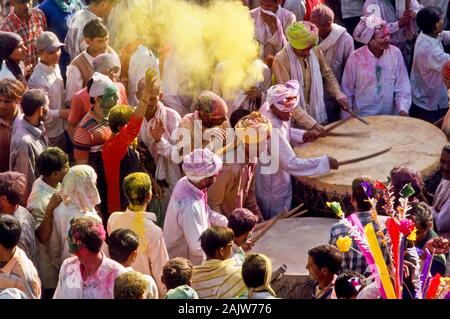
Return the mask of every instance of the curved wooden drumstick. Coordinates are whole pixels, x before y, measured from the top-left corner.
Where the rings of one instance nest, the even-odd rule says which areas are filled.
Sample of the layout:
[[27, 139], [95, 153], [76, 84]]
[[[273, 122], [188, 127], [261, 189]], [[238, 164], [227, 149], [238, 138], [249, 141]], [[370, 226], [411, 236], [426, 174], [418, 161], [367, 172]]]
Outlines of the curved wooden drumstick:
[[351, 159], [343, 161], [338, 161], [339, 166], [345, 165], [358, 162], [361, 161], [375, 157], [385, 153], [391, 150], [392, 148], [392, 146], [381, 151], [364, 156]]
[[363, 123], [367, 125], [369, 125], [369, 122], [364, 119], [353, 111], [349, 109], [344, 109], [343, 111], [347, 112], [353, 116], [351, 117], [354, 117]]

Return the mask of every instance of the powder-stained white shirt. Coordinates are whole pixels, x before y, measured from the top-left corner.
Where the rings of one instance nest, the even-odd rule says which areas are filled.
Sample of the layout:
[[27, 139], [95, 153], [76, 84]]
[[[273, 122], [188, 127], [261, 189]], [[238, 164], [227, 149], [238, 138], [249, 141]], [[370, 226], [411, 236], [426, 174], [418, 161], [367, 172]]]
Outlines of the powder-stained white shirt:
[[227, 226], [227, 218], [211, 210], [207, 202], [206, 193], [195, 187], [185, 176], [179, 180], [174, 189], [172, 195], [166, 214], [163, 232], [165, 241], [170, 258], [179, 257], [183, 257], [189, 259], [193, 265], [199, 265], [205, 260], [205, 256], [199, 242], [200, 234], [212, 225], [216, 225]]
[[81, 264], [78, 257], [72, 257], [64, 261], [61, 267], [59, 276], [58, 285], [54, 294], [53, 299], [114, 299], [114, 286], [115, 280], [118, 276], [126, 271], [124, 267], [118, 263], [110, 259], [103, 255], [101, 263], [96, 272], [92, 275], [83, 280], [81, 272]]
[[448, 99], [447, 88], [442, 78], [441, 73], [443, 65], [450, 59], [450, 55], [445, 52], [443, 46], [450, 44], [450, 31], [443, 31], [437, 38], [433, 38], [421, 32], [417, 38], [414, 51], [413, 66], [412, 64], [411, 77], [412, 102], [416, 105], [426, 110], [431, 111], [444, 108], [448, 108]]
[[400, 50], [396, 47], [391, 45], [385, 50], [380, 58], [375, 57], [367, 45], [354, 51], [350, 56], [345, 67], [342, 82], [342, 90], [346, 95], [351, 105], [352, 109], [362, 116], [377, 115], [393, 115], [397, 114], [402, 110], [408, 112], [411, 104], [411, 88], [406, 67]]
[[64, 131], [64, 121], [60, 117], [60, 110], [64, 102], [64, 82], [60, 72], [59, 66], [58, 64], [53, 67], [45, 65], [41, 62], [38, 62], [33, 71], [33, 72], [28, 81], [29, 88], [42, 88], [47, 92], [49, 99], [49, 112], [44, 124], [49, 138], [53, 138], [61, 135]]

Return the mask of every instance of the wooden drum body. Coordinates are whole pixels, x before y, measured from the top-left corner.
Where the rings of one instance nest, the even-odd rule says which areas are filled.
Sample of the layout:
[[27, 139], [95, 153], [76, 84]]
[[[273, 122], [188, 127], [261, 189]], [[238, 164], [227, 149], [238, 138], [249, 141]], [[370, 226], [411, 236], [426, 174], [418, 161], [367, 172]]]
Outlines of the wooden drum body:
[[350, 197], [351, 191], [351, 185], [354, 178], [361, 175], [367, 175], [386, 184], [391, 168], [400, 165], [411, 167], [419, 171], [432, 190], [437, 186], [440, 177], [436, 174], [439, 170], [440, 155], [443, 147], [447, 141], [445, 134], [436, 127], [429, 123], [415, 118], [395, 116], [371, 116], [365, 118], [371, 125], [366, 125], [355, 119], [351, 119], [332, 131], [338, 133], [362, 133], [357, 137], [328, 136], [295, 148], [296, 154], [304, 158], [321, 156], [327, 154], [341, 161], [359, 157], [392, 147], [389, 152], [373, 158], [359, 162], [342, 166], [326, 175], [311, 177], [298, 177], [295, 192], [296, 197], [311, 209], [317, 211], [329, 211], [325, 204], [328, 201], [339, 201], [345, 211], [351, 211]]

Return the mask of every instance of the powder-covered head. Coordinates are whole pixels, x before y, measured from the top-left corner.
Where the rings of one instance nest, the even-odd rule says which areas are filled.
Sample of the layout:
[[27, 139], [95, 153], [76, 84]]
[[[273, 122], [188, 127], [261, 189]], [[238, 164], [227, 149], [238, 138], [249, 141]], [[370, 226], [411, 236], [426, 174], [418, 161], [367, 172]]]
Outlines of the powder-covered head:
[[68, 241], [69, 249], [71, 253], [75, 253], [79, 251], [83, 246], [92, 253], [96, 253], [100, 252], [101, 247], [105, 239], [106, 235], [103, 225], [101, 221], [93, 217], [87, 216], [73, 218], [70, 222], [70, 227], [68, 233]]
[[235, 237], [241, 236], [248, 232], [250, 232], [254, 227], [258, 220], [255, 214], [254, 214], [249, 210], [245, 208], [236, 208], [231, 214], [228, 219], [228, 227], [233, 230]]
[[316, 26], [311, 23], [307, 22], [296, 22], [290, 26], [286, 32], [287, 39], [292, 47], [296, 49], [303, 50], [317, 45], [318, 41], [318, 30]]
[[148, 199], [151, 192], [151, 188], [152, 186], [150, 177], [145, 173], [140, 172], [136, 172], [126, 176], [123, 182], [123, 189], [126, 196], [130, 204], [135, 205], [141, 205], [145, 204], [146, 199]]
[[268, 139], [270, 137], [272, 130], [272, 125], [270, 121], [266, 117], [262, 115], [258, 112], [252, 112], [252, 113], [244, 117], [236, 124], [235, 129], [236, 134], [239, 140], [245, 144], [257, 144]]
[[192, 152], [184, 157], [183, 160], [182, 168], [188, 179], [193, 182], [198, 182], [204, 179], [215, 175], [219, 172], [222, 167], [222, 162], [221, 158], [206, 148], [207, 149], [196, 149]]
[[100, 197], [96, 187], [97, 175], [92, 167], [88, 165], [76, 165], [71, 167], [64, 177], [61, 190], [65, 202], [70, 202], [77, 206], [82, 211], [88, 211], [95, 212], [95, 206], [100, 203]]
[[129, 121], [131, 117], [134, 112], [133, 108], [127, 105], [115, 105], [110, 111], [108, 116], [108, 120], [109, 126], [112, 132], [114, 133], [118, 133], [122, 127], [126, 125]]
[[12, 205], [18, 205], [22, 201], [22, 197], [25, 191], [26, 187], [26, 176], [21, 173], [13, 171], [9, 171], [0, 173], [0, 196], [6, 196], [8, 202]]

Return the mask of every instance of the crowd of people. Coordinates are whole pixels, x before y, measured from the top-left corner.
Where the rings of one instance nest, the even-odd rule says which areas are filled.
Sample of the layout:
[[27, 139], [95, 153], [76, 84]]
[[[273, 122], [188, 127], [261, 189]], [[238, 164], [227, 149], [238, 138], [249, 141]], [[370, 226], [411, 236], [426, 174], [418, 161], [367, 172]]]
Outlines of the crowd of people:
[[[193, 96], [167, 88], [177, 77], [168, 72], [174, 59], [163, 42], [160, 47], [147, 47], [145, 41], [135, 41], [124, 49], [112, 47], [114, 33], [110, 33], [112, 10], [125, 0], [0, 0], [0, 299], [212, 299], [235, 298], [262, 299], [278, 298], [271, 284], [273, 271], [270, 256], [253, 252], [252, 233], [266, 229], [274, 217], [293, 207], [293, 177], [322, 175], [339, 169], [339, 162], [330, 155], [307, 159], [297, 156], [293, 147], [322, 138], [325, 125], [350, 117], [380, 115], [412, 117], [434, 124], [450, 139], [449, 95], [450, 83], [450, 55], [444, 47], [450, 43], [450, 31], [446, 31], [448, 1], [339, 0], [275, 0], [241, 1], [247, 7], [259, 48], [255, 63], [262, 69], [259, 81], [236, 89], [233, 97], [222, 95], [220, 73], [225, 71], [227, 61], [217, 61], [217, 74], [211, 76], [211, 85]], [[440, 161], [442, 179], [437, 189], [426, 189], [421, 174], [412, 167], [392, 167], [389, 187], [367, 176], [354, 176], [351, 193], [352, 217], [365, 231], [373, 226], [382, 256], [376, 267], [353, 229], [343, 219], [330, 229], [330, 241], [309, 249], [306, 268], [317, 285], [310, 298], [373, 299], [391, 296], [386, 282], [380, 282], [383, 261], [391, 276], [396, 298], [417, 298], [417, 269], [426, 269], [425, 279], [449, 276], [450, 204], [450, 144], [443, 145]], [[409, 226], [399, 258], [398, 242], [392, 237], [393, 224], [378, 221], [377, 212]], [[373, 203], [382, 197], [380, 189], [392, 191], [391, 211]], [[277, 162], [276, 170], [265, 171], [264, 153]], [[353, 236], [353, 242], [344, 250], [343, 241]], [[417, 247], [422, 254], [417, 254], [405, 248]], [[450, 280], [447, 289], [442, 295], [450, 297]], [[209, 1], [191, 1], [207, 7]]]

